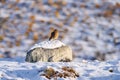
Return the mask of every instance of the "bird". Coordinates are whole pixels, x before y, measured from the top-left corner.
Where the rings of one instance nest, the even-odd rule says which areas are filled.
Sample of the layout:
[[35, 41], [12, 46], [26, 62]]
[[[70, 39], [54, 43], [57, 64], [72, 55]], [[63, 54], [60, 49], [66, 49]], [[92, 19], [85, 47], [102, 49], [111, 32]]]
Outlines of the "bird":
[[50, 40], [54, 40], [58, 39], [59, 33], [57, 29], [53, 29], [55, 30], [52, 32], [51, 31], [51, 35], [49, 39]]

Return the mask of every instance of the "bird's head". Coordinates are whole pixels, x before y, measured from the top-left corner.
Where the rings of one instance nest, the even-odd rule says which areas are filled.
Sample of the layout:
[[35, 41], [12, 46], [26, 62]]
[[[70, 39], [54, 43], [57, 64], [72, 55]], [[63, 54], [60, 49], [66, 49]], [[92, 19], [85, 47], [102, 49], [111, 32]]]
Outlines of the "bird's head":
[[56, 30], [55, 28], [54, 32], [58, 32], [57, 28]]

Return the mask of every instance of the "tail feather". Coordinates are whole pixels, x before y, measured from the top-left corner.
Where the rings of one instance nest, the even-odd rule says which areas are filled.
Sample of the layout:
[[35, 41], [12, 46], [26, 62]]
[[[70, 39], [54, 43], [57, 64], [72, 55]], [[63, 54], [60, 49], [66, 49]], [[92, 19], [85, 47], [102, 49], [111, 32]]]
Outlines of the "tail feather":
[[52, 35], [49, 39], [49, 42], [52, 38]]

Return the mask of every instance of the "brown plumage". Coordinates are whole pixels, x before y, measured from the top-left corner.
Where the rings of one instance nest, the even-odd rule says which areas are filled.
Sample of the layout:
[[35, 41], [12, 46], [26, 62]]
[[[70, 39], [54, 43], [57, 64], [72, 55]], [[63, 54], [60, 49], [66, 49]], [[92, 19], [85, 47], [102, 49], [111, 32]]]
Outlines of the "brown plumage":
[[54, 40], [58, 38], [59, 34], [58, 30], [56, 28], [51, 34], [50, 38], [48, 39], [50, 40]]

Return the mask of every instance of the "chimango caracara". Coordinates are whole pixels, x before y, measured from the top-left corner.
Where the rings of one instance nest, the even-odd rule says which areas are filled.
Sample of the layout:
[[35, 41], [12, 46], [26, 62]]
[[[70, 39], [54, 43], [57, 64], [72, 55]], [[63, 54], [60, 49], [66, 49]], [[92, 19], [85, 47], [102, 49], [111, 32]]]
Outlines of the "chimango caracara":
[[51, 34], [50, 38], [48, 39], [50, 40], [54, 40], [58, 38], [59, 34], [58, 30], [56, 28]]

